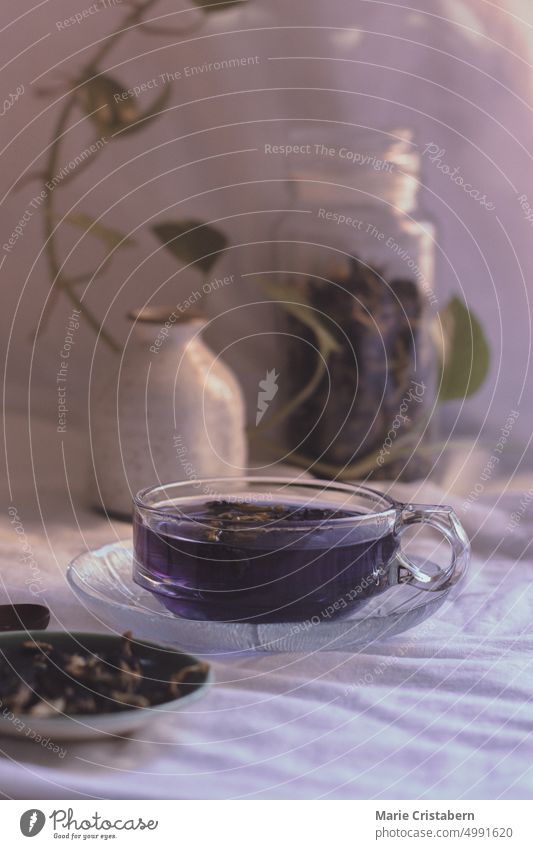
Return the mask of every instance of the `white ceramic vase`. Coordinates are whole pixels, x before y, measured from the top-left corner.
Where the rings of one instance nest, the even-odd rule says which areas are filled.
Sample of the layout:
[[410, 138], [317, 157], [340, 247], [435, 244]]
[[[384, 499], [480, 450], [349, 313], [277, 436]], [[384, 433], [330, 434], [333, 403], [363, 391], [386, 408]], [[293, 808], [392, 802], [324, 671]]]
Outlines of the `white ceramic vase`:
[[117, 374], [105, 381], [100, 392], [95, 390], [90, 420], [93, 499], [96, 505], [111, 514], [126, 517], [131, 515], [132, 496], [142, 488], [158, 483], [242, 474], [246, 471], [245, 407], [241, 389], [233, 373], [207, 346], [200, 336], [206, 320], [188, 313], [178, 317], [168, 309], [146, 308], [129, 315], [135, 323]]

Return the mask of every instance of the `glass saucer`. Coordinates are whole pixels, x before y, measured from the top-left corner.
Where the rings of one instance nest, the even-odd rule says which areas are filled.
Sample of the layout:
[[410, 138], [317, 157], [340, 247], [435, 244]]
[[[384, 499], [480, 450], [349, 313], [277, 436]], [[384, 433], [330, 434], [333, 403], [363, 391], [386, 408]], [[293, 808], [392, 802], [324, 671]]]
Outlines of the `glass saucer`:
[[[432, 615], [455, 590], [457, 586], [440, 591], [427, 592], [405, 584], [395, 586], [340, 617], [330, 618], [325, 617], [299, 622], [264, 624], [212, 622], [184, 619], [165, 609], [153, 595], [132, 582], [132, 543], [128, 540], [113, 543], [98, 549], [82, 553], [70, 563], [67, 573], [68, 581], [81, 602], [105, 623], [120, 632], [130, 630], [139, 638], [157, 641], [206, 655], [217, 656], [250, 651], [275, 652], [349, 651], [363, 648], [377, 640], [393, 636], [417, 625]], [[428, 571], [428, 561], [421, 557], [415, 559]]]

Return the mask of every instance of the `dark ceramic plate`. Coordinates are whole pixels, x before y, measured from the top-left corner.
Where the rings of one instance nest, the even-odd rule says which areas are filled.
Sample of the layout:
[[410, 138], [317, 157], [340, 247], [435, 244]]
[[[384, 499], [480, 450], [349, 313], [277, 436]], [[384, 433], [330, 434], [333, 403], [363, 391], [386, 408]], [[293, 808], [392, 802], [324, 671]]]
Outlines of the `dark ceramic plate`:
[[[213, 681], [210, 669], [197, 684], [192, 685], [190, 692], [185, 696], [147, 708], [129, 708], [113, 713], [101, 713], [93, 715], [67, 715], [60, 713], [53, 717], [41, 718], [20, 714], [16, 718], [7, 710], [0, 711], [0, 733], [25, 739], [33, 737], [37, 734], [55, 740], [68, 740], [85, 739], [96, 735], [121, 736], [130, 733], [150, 720], [161, 719], [186, 707], [193, 701], [206, 693], [208, 685]], [[97, 654], [117, 651], [122, 641], [120, 636], [80, 632], [51, 632], [41, 630], [26, 632], [22, 631], [0, 634], [0, 659], [5, 658], [16, 665], [21, 643], [28, 640], [43, 641], [65, 652], [77, 652], [86, 651]], [[159, 645], [155, 643], [134, 639], [134, 653], [143, 665], [144, 674], [155, 679], [168, 681], [170, 675], [184, 667], [199, 663], [199, 659], [176, 649]], [[26, 732], [31, 728], [32, 734]]]

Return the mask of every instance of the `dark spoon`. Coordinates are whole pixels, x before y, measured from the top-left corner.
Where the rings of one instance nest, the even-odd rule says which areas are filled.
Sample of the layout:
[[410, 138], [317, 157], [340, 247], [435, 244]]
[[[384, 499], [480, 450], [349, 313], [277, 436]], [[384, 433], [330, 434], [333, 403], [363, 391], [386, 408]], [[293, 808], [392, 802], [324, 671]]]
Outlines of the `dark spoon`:
[[23, 630], [43, 630], [47, 628], [50, 620], [50, 611], [46, 606], [37, 604], [24, 604], [6, 605], [0, 605], [0, 632], [16, 631]]

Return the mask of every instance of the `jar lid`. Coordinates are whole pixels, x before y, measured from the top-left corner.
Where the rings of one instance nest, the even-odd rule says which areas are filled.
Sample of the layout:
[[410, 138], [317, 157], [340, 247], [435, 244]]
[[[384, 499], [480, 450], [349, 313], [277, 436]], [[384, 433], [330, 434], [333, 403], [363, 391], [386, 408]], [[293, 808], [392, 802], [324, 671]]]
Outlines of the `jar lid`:
[[[399, 211], [409, 211], [415, 208], [418, 193], [421, 158], [412, 130], [405, 128], [384, 129], [324, 122], [304, 122], [298, 119], [288, 132], [288, 144], [286, 148], [287, 177], [291, 193], [302, 203], [342, 203], [343, 193], [351, 202], [371, 204], [384, 200]], [[352, 194], [355, 189], [357, 197]]]

